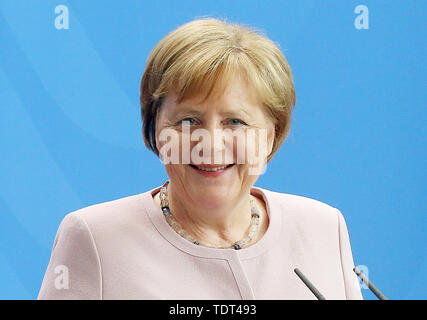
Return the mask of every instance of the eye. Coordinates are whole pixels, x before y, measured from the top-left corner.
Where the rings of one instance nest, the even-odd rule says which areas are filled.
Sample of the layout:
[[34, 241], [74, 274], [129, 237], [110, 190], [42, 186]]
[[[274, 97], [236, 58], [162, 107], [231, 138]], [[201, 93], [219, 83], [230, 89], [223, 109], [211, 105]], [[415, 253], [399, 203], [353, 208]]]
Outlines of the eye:
[[231, 119], [230, 118], [229, 123], [234, 126], [239, 125], [243, 125], [247, 124], [243, 121], [239, 119]]
[[196, 121], [195, 120], [194, 118], [186, 118], [182, 120], [179, 122], [186, 125], [194, 125]]

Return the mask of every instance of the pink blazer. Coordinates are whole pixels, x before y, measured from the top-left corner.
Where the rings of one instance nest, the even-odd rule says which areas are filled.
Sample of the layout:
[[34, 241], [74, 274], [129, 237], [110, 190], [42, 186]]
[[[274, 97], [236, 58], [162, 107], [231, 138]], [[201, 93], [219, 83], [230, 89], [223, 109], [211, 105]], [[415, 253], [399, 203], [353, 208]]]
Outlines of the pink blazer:
[[39, 294], [37, 299], [317, 299], [293, 271], [298, 267], [327, 299], [363, 299], [357, 277], [352, 270], [354, 265], [347, 227], [342, 214], [338, 209], [316, 200], [300, 196], [275, 192], [253, 186], [251, 193], [262, 197], [266, 203], [270, 222], [267, 232], [256, 244], [240, 250], [207, 248], [193, 244], [180, 236], [170, 227], [151, 196], [160, 190], [160, 186], [147, 192], [90, 206], [67, 214], [60, 225], [55, 238], [51, 256]]

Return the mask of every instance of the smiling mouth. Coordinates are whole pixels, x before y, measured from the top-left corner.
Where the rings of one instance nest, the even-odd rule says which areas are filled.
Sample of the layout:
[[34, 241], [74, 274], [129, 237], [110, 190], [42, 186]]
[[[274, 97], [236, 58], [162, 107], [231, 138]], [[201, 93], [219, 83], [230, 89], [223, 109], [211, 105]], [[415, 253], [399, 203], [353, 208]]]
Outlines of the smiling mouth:
[[235, 165], [233, 164], [231, 164], [222, 166], [212, 167], [198, 166], [191, 164], [189, 165], [195, 169], [208, 172], [215, 172], [224, 170], [229, 168]]

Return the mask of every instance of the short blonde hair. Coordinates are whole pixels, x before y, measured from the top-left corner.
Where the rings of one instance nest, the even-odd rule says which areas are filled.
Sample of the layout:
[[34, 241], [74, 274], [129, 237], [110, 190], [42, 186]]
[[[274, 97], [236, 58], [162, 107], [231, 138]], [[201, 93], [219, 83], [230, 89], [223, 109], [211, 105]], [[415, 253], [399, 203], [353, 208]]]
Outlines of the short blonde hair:
[[236, 70], [243, 70], [247, 80], [255, 91], [275, 123], [275, 137], [272, 151], [268, 157], [268, 162], [289, 134], [291, 122], [291, 114], [296, 102], [295, 91], [291, 69], [285, 57], [276, 44], [255, 28], [227, 22], [212, 18], [204, 18], [189, 22], [172, 31], [157, 44], [149, 55], [140, 86], [140, 99], [144, 142], [153, 152], [159, 155], [156, 145], [155, 134], [156, 116], [164, 98], [173, 86], [178, 96], [178, 103], [206, 91], [205, 100], [209, 97], [214, 87], [219, 86], [222, 91]]

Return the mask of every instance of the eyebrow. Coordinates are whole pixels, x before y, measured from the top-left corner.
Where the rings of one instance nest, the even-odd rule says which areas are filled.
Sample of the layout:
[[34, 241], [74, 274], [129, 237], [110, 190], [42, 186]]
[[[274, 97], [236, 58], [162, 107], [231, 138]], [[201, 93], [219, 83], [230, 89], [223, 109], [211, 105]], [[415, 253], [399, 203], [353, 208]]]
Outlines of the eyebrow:
[[[192, 109], [192, 107], [183, 107], [182, 109], [173, 114], [173, 116], [177, 117], [184, 116], [195, 116], [202, 117], [203, 113], [196, 109]], [[251, 115], [244, 109], [240, 108], [240, 109], [233, 111], [228, 111], [221, 112], [219, 113], [223, 116], [240, 116], [251, 117]]]

